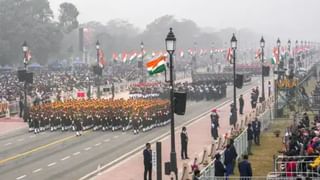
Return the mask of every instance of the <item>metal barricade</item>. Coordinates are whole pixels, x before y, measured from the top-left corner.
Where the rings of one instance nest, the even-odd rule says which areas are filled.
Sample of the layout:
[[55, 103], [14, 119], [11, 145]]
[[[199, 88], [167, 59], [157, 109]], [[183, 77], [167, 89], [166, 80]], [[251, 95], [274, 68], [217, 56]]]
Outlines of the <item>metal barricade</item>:
[[319, 157], [320, 156], [286, 156], [280, 155], [274, 158], [274, 173], [275, 173], [280, 176], [291, 177], [295, 177], [299, 175], [304, 175], [304, 176], [308, 175], [308, 177], [316, 177], [320, 179], [320, 174], [316, 172], [320, 169], [320, 166], [314, 169], [312, 169], [309, 165], [314, 162], [315, 159]]
[[309, 179], [320, 179], [320, 174], [316, 172], [283, 172], [269, 172], [267, 176], [267, 180], [293, 180], [302, 179], [300, 180]]
[[[234, 145], [236, 149], [238, 156], [237, 158], [239, 158], [243, 155], [247, 153], [248, 144], [247, 137], [247, 128], [245, 128], [234, 140]], [[273, 109], [271, 104], [271, 108], [266, 108], [266, 111], [261, 114], [259, 118], [261, 122], [262, 128], [262, 130], [264, 130], [270, 125], [273, 115]], [[208, 164], [201, 172], [200, 180], [210, 180], [215, 179], [214, 176], [214, 160]], [[224, 157], [224, 151], [222, 151], [223, 152], [220, 152], [221, 156], [221, 160], [223, 163]], [[266, 177], [261, 177], [261, 179], [266, 179]], [[238, 179], [239, 179], [239, 177], [235, 178]]]

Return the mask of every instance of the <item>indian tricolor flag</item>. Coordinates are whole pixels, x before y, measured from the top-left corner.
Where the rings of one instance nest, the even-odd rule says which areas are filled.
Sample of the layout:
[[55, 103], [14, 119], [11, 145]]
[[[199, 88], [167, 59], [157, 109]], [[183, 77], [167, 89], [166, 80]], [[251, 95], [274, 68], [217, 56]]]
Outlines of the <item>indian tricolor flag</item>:
[[273, 48], [273, 56], [271, 60], [272, 62], [272, 64], [279, 64], [279, 53], [278, 48], [274, 47], [276, 48]]
[[163, 56], [160, 56], [150, 61], [146, 64], [147, 69], [149, 73], [149, 75], [153, 75], [165, 71], [166, 67], [165, 63], [166, 57], [162, 55]]

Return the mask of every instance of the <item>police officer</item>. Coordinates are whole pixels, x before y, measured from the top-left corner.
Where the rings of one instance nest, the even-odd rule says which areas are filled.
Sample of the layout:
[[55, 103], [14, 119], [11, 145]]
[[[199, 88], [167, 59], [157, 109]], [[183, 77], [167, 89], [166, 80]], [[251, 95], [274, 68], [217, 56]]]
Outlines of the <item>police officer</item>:
[[255, 119], [252, 123], [253, 133], [254, 137], [254, 141], [256, 145], [260, 145], [260, 136], [261, 126], [261, 122], [257, 119], [259, 118], [255, 118]]
[[210, 114], [211, 120], [211, 134], [215, 142], [218, 139], [219, 135], [218, 136], [219, 120], [219, 115], [217, 114], [217, 110], [215, 109], [213, 109], [211, 115]]

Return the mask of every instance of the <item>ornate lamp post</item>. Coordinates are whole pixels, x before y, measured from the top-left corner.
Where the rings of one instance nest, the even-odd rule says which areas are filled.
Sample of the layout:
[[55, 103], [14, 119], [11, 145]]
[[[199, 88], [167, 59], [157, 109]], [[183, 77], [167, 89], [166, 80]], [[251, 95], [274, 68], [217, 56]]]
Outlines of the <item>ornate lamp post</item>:
[[[97, 58], [97, 70], [98, 68], [100, 69], [101, 67], [99, 65], [100, 48], [100, 43], [98, 40], [96, 43]], [[100, 89], [100, 74], [97, 74], [97, 97], [99, 100], [100, 96], [100, 92], [101, 94]]]
[[171, 118], [171, 144], [170, 163], [170, 170], [174, 172], [176, 176], [176, 179], [178, 179], [177, 163], [175, 147], [175, 133], [174, 129], [175, 125], [174, 118], [174, 88], [173, 69], [173, 55], [175, 51], [176, 47], [176, 39], [174, 33], [172, 32], [172, 28], [170, 28], [170, 30], [165, 40], [166, 44], [166, 49], [169, 55], [170, 65], [169, 67], [170, 71], [170, 94], [171, 110], [171, 114], [170, 112]]
[[233, 121], [234, 125], [234, 127], [237, 121], [237, 107], [236, 103], [237, 105], [236, 96], [236, 54], [237, 44], [237, 40], [235, 36], [235, 35], [234, 33], [231, 39], [231, 47], [233, 51], [233, 92], [234, 90], [233, 99], [233, 113], [232, 111], [234, 119]]
[[[24, 68], [25, 72], [27, 72], [28, 58], [28, 52], [29, 48], [26, 41], [24, 41], [22, 45], [22, 48], [24, 56]], [[24, 121], [26, 122], [27, 120], [25, 115], [27, 114], [26, 112], [28, 111], [27, 96], [27, 81], [25, 81], [24, 84], [24, 111], [23, 109], [24, 115]]]
[[261, 56], [262, 72], [262, 101], [266, 100], [265, 99], [265, 95], [264, 80], [264, 72], [263, 74], [264, 66], [264, 53], [265, 41], [263, 37], [262, 36], [260, 42], [261, 52]]

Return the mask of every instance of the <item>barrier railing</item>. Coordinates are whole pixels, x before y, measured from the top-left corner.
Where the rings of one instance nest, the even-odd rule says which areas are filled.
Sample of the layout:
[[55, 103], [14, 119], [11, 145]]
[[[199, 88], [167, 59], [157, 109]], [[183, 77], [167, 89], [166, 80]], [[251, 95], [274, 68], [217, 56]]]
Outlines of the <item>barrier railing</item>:
[[[247, 124], [248, 123], [254, 119], [254, 117], [258, 117], [261, 123], [261, 129], [264, 130], [269, 126], [273, 118], [273, 105], [272, 96], [267, 102], [263, 104], [258, 108], [250, 113], [249, 116], [245, 117], [244, 125], [242, 120], [240, 127]], [[245, 128], [234, 140], [234, 145], [238, 154], [238, 158], [247, 153], [248, 144], [247, 137], [247, 128]], [[205, 180], [220, 179], [216, 177], [214, 177], [214, 159], [212, 158], [213, 159], [205, 168], [201, 170], [201, 173], [200, 180]], [[224, 148], [221, 152], [220, 150], [221, 158], [222, 163], [224, 159]], [[253, 178], [253, 177], [250, 179], [266, 179], [266, 177], [257, 177]], [[239, 177], [234, 178], [239, 180]], [[229, 177], [229, 179], [233, 179], [231, 178]]]

